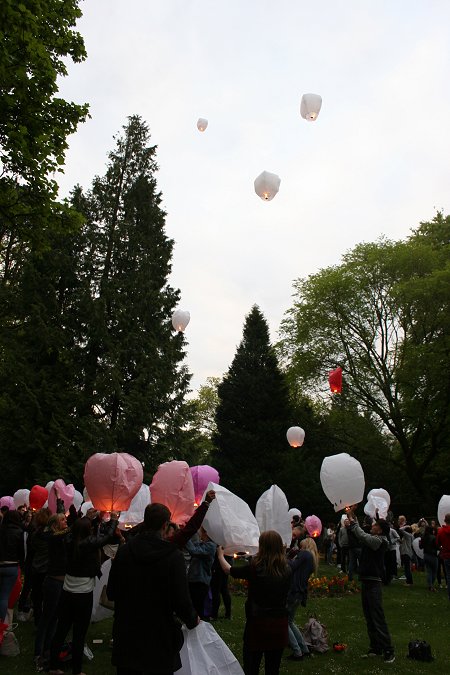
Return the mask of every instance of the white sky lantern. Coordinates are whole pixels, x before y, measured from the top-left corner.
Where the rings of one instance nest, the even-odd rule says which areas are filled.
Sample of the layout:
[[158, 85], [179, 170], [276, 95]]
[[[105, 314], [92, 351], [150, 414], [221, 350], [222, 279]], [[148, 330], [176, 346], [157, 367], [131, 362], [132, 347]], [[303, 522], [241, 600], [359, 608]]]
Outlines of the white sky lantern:
[[387, 505], [389, 506], [391, 502], [391, 499], [389, 494], [385, 489], [381, 488], [377, 488], [370, 490], [367, 496], [367, 499], [375, 497], [380, 498], [386, 501]]
[[204, 132], [206, 129], [208, 125], [208, 120], [203, 118], [199, 118], [197, 122], [197, 128], [200, 132]]
[[321, 485], [325, 494], [334, 507], [336, 512], [361, 502], [364, 496], [365, 481], [362, 467], [359, 461], [352, 457], [347, 453], [341, 453], [336, 455], [325, 457], [322, 464], [320, 474]]
[[190, 312], [178, 309], [172, 314], [172, 324], [174, 329], [179, 332], [183, 332], [189, 323], [190, 319]]
[[287, 432], [286, 436], [289, 443], [292, 448], [301, 447], [303, 444], [305, 436], [305, 431], [300, 427], [296, 426], [294, 427], [290, 427]]
[[275, 174], [265, 171], [264, 171], [254, 180], [254, 186], [256, 194], [264, 201], [269, 201], [273, 199], [279, 190], [281, 179]]
[[300, 112], [303, 119], [310, 121], [315, 121], [317, 118], [321, 109], [322, 103], [322, 99], [320, 95], [311, 93], [303, 94], [301, 101]]
[[443, 495], [440, 500], [438, 506], [438, 519], [441, 526], [445, 526], [445, 515], [450, 512], [450, 495]]
[[256, 505], [255, 516], [259, 526], [261, 533], [269, 530], [273, 530], [279, 533], [285, 545], [289, 547], [292, 537], [292, 530], [289, 517], [289, 507], [287, 499], [283, 491], [277, 485], [272, 485], [270, 489], [264, 492], [258, 500]]
[[382, 497], [377, 496], [373, 495], [368, 495], [367, 499], [367, 503], [364, 507], [364, 513], [369, 516], [375, 520], [377, 511], [380, 518], [384, 519], [387, 517], [389, 506], [388, 502]]

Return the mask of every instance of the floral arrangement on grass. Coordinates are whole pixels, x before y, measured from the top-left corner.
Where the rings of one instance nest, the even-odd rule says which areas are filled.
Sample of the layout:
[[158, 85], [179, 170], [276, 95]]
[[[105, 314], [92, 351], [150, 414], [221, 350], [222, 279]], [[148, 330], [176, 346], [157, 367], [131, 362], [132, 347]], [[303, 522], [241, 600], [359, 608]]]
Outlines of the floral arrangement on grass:
[[244, 579], [234, 578], [230, 576], [228, 582], [229, 591], [235, 595], [247, 596], [248, 581]]
[[349, 581], [348, 576], [346, 575], [336, 575], [332, 577], [323, 576], [321, 577], [310, 577], [308, 585], [309, 594], [310, 593], [317, 596], [333, 596], [359, 592], [359, 588], [355, 581]]

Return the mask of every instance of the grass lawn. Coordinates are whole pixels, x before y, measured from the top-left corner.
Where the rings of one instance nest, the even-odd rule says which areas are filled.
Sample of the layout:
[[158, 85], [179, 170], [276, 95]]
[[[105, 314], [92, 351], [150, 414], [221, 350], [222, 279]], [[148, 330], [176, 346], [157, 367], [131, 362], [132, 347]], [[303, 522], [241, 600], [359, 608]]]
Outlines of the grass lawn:
[[[349, 646], [345, 652], [337, 653], [331, 651], [300, 663], [283, 660], [280, 672], [284, 674], [305, 673], [317, 674], [330, 673], [342, 673], [354, 675], [390, 672], [397, 674], [415, 673], [450, 674], [450, 605], [446, 589], [431, 594], [426, 588], [424, 573], [414, 573], [414, 586], [410, 588], [397, 581], [384, 590], [384, 608], [396, 651], [396, 661], [392, 664], [384, 664], [380, 658], [360, 659], [368, 647], [365, 627], [359, 594], [340, 597], [309, 598], [308, 608], [299, 608], [297, 619], [301, 626], [312, 612], [328, 627], [330, 647], [335, 642], [344, 642]], [[95, 656], [93, 662], [84, 662], [84, 670], [89, 675], [113, 675], [115, 671], [110, 664], [109, 642], [111, 630], [111, 620], [105, 621], [91, 625], [88, 635], [88, 643]], [[20, 623], [16, 631], [21, 647], [21, 655], [15, 658], [0, 657], [0, 675], [30, 675], [35, 672], [32, 658], [34, 628], [30, 623]], [[244, 597], [236, 595], [233, 599], [233, 621], [219, 620], [213, 625], [239, 659], [241, 655], [244, 620]], [[435, 660], [430, 664], [411, 661], [406, 658], [408, 642], [413, 639], [424, 639], [430, 643]], [[322, 564], [319, 575], [333, 575], [337, 570]], [[104, 640], [102, 645], [93, 645], [91, 640], [100, 638]], [[208, 675], [199, 671], [198, 675]]]

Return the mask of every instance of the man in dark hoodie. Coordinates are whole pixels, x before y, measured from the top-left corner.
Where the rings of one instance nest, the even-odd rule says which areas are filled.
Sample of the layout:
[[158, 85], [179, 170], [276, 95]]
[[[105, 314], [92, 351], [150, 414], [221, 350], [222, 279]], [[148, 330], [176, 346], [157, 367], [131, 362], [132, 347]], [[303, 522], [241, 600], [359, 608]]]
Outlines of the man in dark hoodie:
[[373, 522], [370, 533], [364, 532], [356, 522], [353, 515], [349, 513], [347, 518], [344, 522], [345, 527], [358, 539], [361, 545], [361, 552], [359, 572], [362, 588], [361, 593], [363, 610], [370, 642], [370, 646], [367, 656], [384, 655], [384, 662], [389, 663], [395, 662], [395, 655], [385, 618], [382, 603], [382, 580], [384, 572], [384, 557], [389, 545], [388, 541], [390, 526], [385, 520], [378, 519]]
[[440, 556], [444, 563], [444, 567], [446, 575], [448, 595], [450, 601], [450, 513], [445, 515], [444, 520], [445, 524], [438, 529], [437, 540], [437, 544], [440, 550]]
[[107, 596], [116, 603], [113, 630], [113, 649], [112, 662], [117, 668], [117, 675], [169, 675], [182, 667], [179, 654], [183, 641], [180, 620], [189, 628], [194, 628], [199, 620], [190, 599], [183, 555], [176, 544], [165, 538], [169, 526], [171, 515], [167, 507], [156, 503], [148, 506], [145, 511], [143, 530], [119, 549], [112, 565], [107, 586]]

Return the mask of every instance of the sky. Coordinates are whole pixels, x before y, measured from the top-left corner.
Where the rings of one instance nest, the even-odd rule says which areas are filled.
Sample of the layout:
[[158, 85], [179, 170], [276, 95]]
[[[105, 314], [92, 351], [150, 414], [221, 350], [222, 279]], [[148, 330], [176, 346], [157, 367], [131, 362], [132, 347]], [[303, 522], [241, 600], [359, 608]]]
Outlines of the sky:
[[[293, 281], [340, 262], [341, 255], [361, 241], [405, 238], [421, 221], [430, 220], [438, 209], [450, 214], [450, 4], [445, 0], [230, 0], [86, 0], [80, 4], [84, 17], [76, 24], [85, 41], [88, 57], [83, 64], [70, 64], [68, 76], [59, 83], [62, 97], [80, 103], [89, 102], [91, 117], [69, 140], [65, 172], [59, 179], [62, 198], [78, 183], [88, 190], [94, 176], [103, 174], [113, 138], [131, 114], [140, 114], [150, 127], [152, 142], [157, 145], [158, 185], [163, 195], [167, 235], [175, 240], [171, 284], [181, 291], [180, 307], [192, 313], [186, 332], [188, 365], [194, 391], [210, 376], [222, 376], [230, 365], [241, 338], [246, 313], [257, 303], [269, 323], [272, 341], [276, 341], [281, 320], [293, 302]], [[280, 191], [272, 201], [264, 202], [254, 193], [254, 179], [264, 170], [280, 175]], [[299, 115], [302, 94], [310, 92], [322, 95], [322, 109], [316, 122], [305, 122]], [[195, 128], [198, 117], [208, 118], [209, 126], [203, 134]]]

